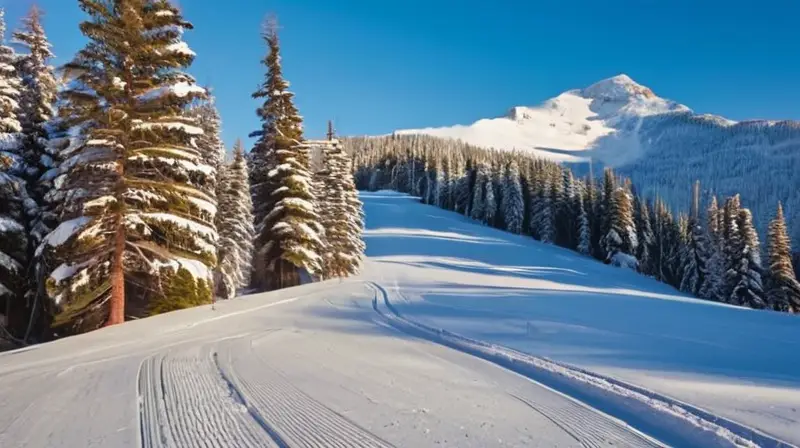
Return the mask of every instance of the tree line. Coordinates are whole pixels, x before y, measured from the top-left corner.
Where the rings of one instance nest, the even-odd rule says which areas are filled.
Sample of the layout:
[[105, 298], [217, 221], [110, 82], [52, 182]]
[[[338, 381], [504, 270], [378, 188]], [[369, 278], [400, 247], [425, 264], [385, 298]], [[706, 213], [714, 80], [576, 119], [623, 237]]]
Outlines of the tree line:
[[363, 255], [363, 213], [351, 172], [351, 160], [331, 128], [327, 141], [304, 139], [301, 121], [281, 70], [279, 41], [274, 22], [266, 28], [265, 82], [253, 96], [261, 102], [256, 112], [263, 126], [253, 134], [258, 140], [249, 153], [240, 140], [229, 154], [221, 139], [221, 118], [211, 90], [198, 85], [188, 71], [196, 55], [182, 38], [193, 27], [170, 0], [77, 0], [87, 17], [79, 26], [88, 43], [59, 70], [49, 65], [54, 55], [42, 24], [42, 11], [33, 7], [8, 45], [5, 39], [5, 23], [0, 8], [0, 337], [23, 343], [80, 333], [142, 317], [231, 298], [244, 287], [259, 292], [358, 273]]
[[700, 182], [694, 184], [690, 211], [674, 213], [660, 197], [643, 198], [630, 180], [615, 175], [611, 169], [605, 169], [600, 180], [592, 175], [577, 179], [569, 168], [522, 152], [495, 151], [476, 147], [458, 141], [420, 135], [349, 138], [346, 144], [353, 154], [356, 184], [359, 189], [371, 190], [390, 189], [419, 196], [424, 203], [462, 214], [486, 225], [573, 250], [606, 263], [632, 269], [694, 296], [709, 300], [754, 308], [800, 313], [800, 284], [793, 269], [790, 242], [780, 202], [770, 224], [766, 249], [761, 245], [750, 210], [742, 206], [738, 194], [727, 198], [720, 204], [713, 195], [703, 211], [699, 198]]

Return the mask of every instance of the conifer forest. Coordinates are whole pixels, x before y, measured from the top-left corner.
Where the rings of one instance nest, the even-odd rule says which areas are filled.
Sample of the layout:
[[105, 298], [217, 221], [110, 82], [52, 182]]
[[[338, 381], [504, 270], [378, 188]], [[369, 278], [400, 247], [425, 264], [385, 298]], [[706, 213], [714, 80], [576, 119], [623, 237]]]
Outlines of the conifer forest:
[[0, 327], [4, 338], [25, 342], [41, 341], [84, 332], [138, 318], [233, 298], [239, 290], [266, 291], [359, 273], [363, 252], [363, 213], [351, 172], [352, 161], [331, 128], [327, 140], [305, 140], [302, 122], [281, 69], [279, 38], [275, 21], [267, 23], [263, 31], [264, 79], [253, 96], [263, 104], [255, 112], [263, 124], [250, 135], [258, 139], [252, 149], [239, 142], [227, 149], [220, 138], [222, 122], [211, 90], [199, 85], [189, 72], [195, 55], [182, 36], [194, 27], [169, 0], [78, 0], [87, 20], [77, 25], [89, 42], [62, 67], [51, 66], [53, 51], [41, 21], [42, 11], [34, 7], [7, 40], [5, 23], [0, 14], [0, 158]]
[[252, 96], [261, 103], [255, 113], [262, 125], [248, 136], [256, 141], [250, 148], [241, 140], [228, 149], [221, 139], [222, 120], [211, 88], [199, 85], [190, 73], [195, 54], [182, 36], [194, 26], [170, 0], [78, 0], [86, 20], [76, 25], [88, 41], [64, 66], [53, 66], [54, 51], [36, 6], [19, 24], [6, 24], [0, 11], [0, 333], [0, 337], [21, 343], [41, 342], [149, 316], [234, 298], [239, 291], [264, 292], [359, 274], [365, 252], [364, 213], [357, 191], [393, 190], [417, 197], [425, 204], [449, 210], [487, 226], [566, 248], [601, 262], [637, 272], [704, 300], [788, 313], [800, 313], [799, 259], [793, 252], [780, 202], [770, 205], [774, 211], [767, 235], [758, 235], [751, 212], [737, 195], [700, 201], [700, 183], [684, 186], [694, 199], [689, 209], [674, 209], [659, 197], [639, 195], [637, 185], [607, 169], [578, 178], [569, 167], [522, 152], [484, 149], [454, 140], [418, 135], [338, 138], [332, 123], [326, 139], [312, 140], [304, 136], [303, 120], [281, 66], [281, 44], [275, 19], [266, 22], [260, 44], [264, 47], [263, 80]]

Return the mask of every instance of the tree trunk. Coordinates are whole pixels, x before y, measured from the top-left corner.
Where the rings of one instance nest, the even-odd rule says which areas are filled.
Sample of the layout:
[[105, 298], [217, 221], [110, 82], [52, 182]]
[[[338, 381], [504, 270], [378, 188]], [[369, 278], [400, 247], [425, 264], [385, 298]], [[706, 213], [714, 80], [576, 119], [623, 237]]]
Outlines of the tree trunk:
[[121, 221], [118, 225], [115, 236], [114, 249], [111, 272], [111, 295], [108, 319], [105, 326], [110, 326], [120, 324], [124, 322], [125, 310], [125, 283], [123, 265], [123, 257], [125, 246], [125, 228]]

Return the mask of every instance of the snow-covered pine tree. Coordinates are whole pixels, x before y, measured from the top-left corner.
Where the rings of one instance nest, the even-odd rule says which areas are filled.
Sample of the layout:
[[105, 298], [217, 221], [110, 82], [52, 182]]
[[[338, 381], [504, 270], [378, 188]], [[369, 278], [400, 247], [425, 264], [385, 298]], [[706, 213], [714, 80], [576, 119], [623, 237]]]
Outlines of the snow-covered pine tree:
[[780, 311], [788, 311], [794, 313], [800, 313], [800, 284], [795, 277], [791, 257], [791, 243], [787, 232], [782, 205], [778, 203], [776, 214], [769, 226], [768, 250], [769, 258], [769, 267], [767, 279], [767, 300], [770, 307]]
[[551, 244], [555, 242], [555, 226], [552, 200], [553, 184], [553, 180], [548, 173], [542, 173], [545, 177], [542, 187], [537, 199], [537, 205], [535, 208], [535, 213], [532, 224], [535, 228], [540, 241], [544, 243]]
[[[599, 219], [599, 230], [601, 239], [608, 235], [611, 229], [611, 211], [613, 196], [617, 188], [615, 176], [611, 168], [606, 168], [604, 171], [602, 195], [598, 200], [598, 204], [597, 215]], [[600, 245], [602, 248], [602, 260], [607, 261], [608, 253], [604, 243], [601, 240]]]
[[290, 84], [283, 77], [277, 21], [272, 17], [266, 25], [263, 37], [268, 47], [268, 54], [262, 62], [267, 69], [265, 80], [253, 97], [265, 102], [256, 112], [262, 122], [262, 128], [250, 135], [259, 138], [250, 155], [250, 177], [256, 235], [252, 279], [252, 286], [262, 291], [297, 285], [318, 277], [321, 271], [321, 257], [316, 251], [322, 244], [319, 233], [318, 217], [313, 204], [315, 200], [312, 190], [309, 164], [308, 147], [300, 144], [302, 137], [302, 120], [293, 102], [293, 94], [288, 89]]
[[254, 234], [247, 162], [242, 141], [238, 139], [233, 149], [233, 158], [230, 163], [221, 167], [218, 176], [217, 190], [218, 210], [216, 217], [216, 224], [219, 235], [218, 252], [218, 266], [215, 272], [215, 292], [217, 297], [228, 299], [234, 297], [237, 289], [248, 286], [252, 260]]
[[365, 247], [362, 236], [364, 225], [363, 205], [358, 197], [349, 167], [350, 159], [338, 140], [330, 140], [323, 145], [323, 153], [325, 170], [321, 174], [324, 192], [322, 192], [320, 218], [325, 231], [326, 247], [323, 256], [323, 267], [325, 278], [346, 277], [358, 274], [362, 263]]
[[472, 206], [470, 210], [470, 215], [472, 219], [485, 223], [486, 214], [485, 208], [486, 184], [488, 177], [488, 169], [486, 163], [482, 160], [477, 163], [475, 171], [475, 179], [472, 193], [473, 195], [472, 202]]
[[698, 296], [702, 287], [705, 282], [705, 277], [708, 271], [708, 265], [709, 259], [706, 233], [700, 223], [699, 212], [699, 194], [700, 184], [698, 180], [694, 185], [692, 207], [688, 221], [688, 233], [687, 238], [683, 247], [683, 255], [682, 257], [684, 269], [680, 290]]
[[759, 239], [753, 225], [751, 212], [745, 208], [741, 208], [737, 217], [737, 226], [739, 231], [741, 243], [740, 250], [740, 256], [738, 260], [738, 266], [734, 266], [734, 272], [730, 274], [730, 279], [734, 286], [731, 303], [758, 309], [764, 309], [767, 305], [763, 284], [762, 275], [763, 269], [761, 264]]
[[506, 230], [519, 235], [522, 231], [522, 227], [524, 216], [524, 206], [522, 190], [519, 175], [519, 168], [516, 161], [512, 160], [506, 165], [505, 174], [503, 180], [503, 213]]
[[52, 167], [52, 162], [46, 149], [48, 135], [46, 127], [47, 123], [54, 115], [53, 106], [56, 100], [58, 85], [54, 73], [54, 68], [48, 63], [54, 56], [41, 22], [42, 14], [35, 4], [23, 19], [21, 29], [13, 33], [13, 42], [22, 50], [15, 62], [22, 84], [20, 99], [20, 120], [24, 136], [24, 158], [28, 168], [26, 179], [29, 185], [32, 198], [39, 203], [44, 193], [35, 188], [39, 176]]
[[582, 254], [587, 256], [591, 255], [591, 228], [587, 211], [585, 206], [585, 202], [583, 196], [580, 196], [579, 203], [578, 226], [578, 240], [577, 251]]
[[494, 185], [494, 172], [493, 174], [494, 166], [490, 167], [485, 180], [484, 191], [484, 211], [485, 209], [484, 222], [490, 226], [494, 226], [498, 209], [498, 205], [497, 197]]
[[654, 235], [650, 220], [650, 213], [646, 202], [637, 196], [634, 196], [634, 220], [636, 228], [637, 238], [638, 243], [636, 253], [636, 257], [639, 263], [639, 271], [643, 274], [648, 276], [653, 275], [653, 268], [650, 251], [653, 245]]
[[57, 158], [49, 143], [50, 132], [56, 134], [60, 131], [58, 123], [52, 121], [54, 113], [54, 104], [57, 98], [58, 83], [54, 74], [54, 68], [48, 63], [54, 56], [41, 22], [42, 13], [35, 4], [22, 20], [22, 28], [13, 33], [13, 42], [22, 50], [15, 63], [21, 79], [20, 117], [24, 138], [24, 147], [23, 156], [27, 168], [24, 176], [27, 184], [27, 191], [33, 203], [28, 207], [29, 249], [32, 268], [28, 271], [33, 278], [26, 299], [26, 305], [33, 309], [28, 310], [30, 325], [38, 324], [42, 315], [39, 311], [42, 281], [38, 280], [42, 274], [39, 268], [39, 259], [31, 254], [58, 222], [44, 196], [52, 189], [52, 177], [43, 175], [49, 171], [56, 172]]
[[186, 106], [207, 95], [184, 70], [192, 63], [195, 55], [182, 39], [183, 30], [193, 28], [167, 0], [123, 0], [111, 3], [100, 0], [79, 0], [80, 6], [91, 18], [80, 26], [90, 41], [65, 68], [72, 81], [62, 95], [71, 106], [67, 117], [81, 135], [61, 153], [66, 157], [55, 182], [64, 199], [57, 212], [63, 218], [59, 226], [47, 236], [38, 250], [53, 266], [47, 282], [52, 325], [56, 334], [81, 332], [123, 322], [126, 312], [136, 316], [173, 310], [211, 301], [211, 267], [216, 264], [216, 235], [213, 212], [214, 168], [205, 164], [193, 141], [204, 132], [185, 114]]
[[719, 241], [721, 256], [721, 270], [722, 276], [719, 287], [719, 297], [721, 302], [737, 304], [732, 302], [733, 292], [738, 282], [738, 270], [740, 266], [743, 252], [743, 246], [737, 220], [741, 206], [739, 196], [735, 195], [726, 199], [722, 210], [719, 214], [720, 220]]
[[608, 233], [604, 235], [602, 243], [606, 252], [606, 262], [618, 266], [638, 269], [638, 264], [635, 255], [638, 244], [635, 225], [633, 217], [633, 208], [629, 191], [623, 187], [618, 187], [612, 194], [611, 199], [608, 203], [609, 227]]
[[434, 200], [433, 204], [437, 207], [441, 208], [445, 208], [447, 200], [447, 178], [444, 169], [444, 162], [437, 156], [434, 166]]
[[698, 296], [704, 299], [716, 301], [725, 301], [721, 296], [721, 289], [724, 274], [723, 267], [724, 262], [721, 250], [720, 214], [716, 196], [712, 196], [706, 214], [706, 230], [707, 252], [708, 260], [706, 268], [706, 274], [698, 292]]
[[0, 316], [0, 325], [6, 321], [14, 333], [19, 333], [27, 315], [23, 295], [27, 292], [28, 286], [26, 269], [28, 263], [27, 206], [30, 202], [27, 193], [27, 187], [24, 179], [27, 169], [23, 156], [22, 127], [18, 118], [20, 114], [19, 104], [21, 85], [19, 76], [14, 66], [16, 56], [13, 49], [5, 44], [5, 33], [4, 10], [0, 7]]
[[575, 214], [576, 209], [574, 205], [575, 191], [574, 178], [571, 169], [560, 169], [561, 179], [560, 188], [554, 192], [556, 196], [555, 208], [556, 212], [556, 237], [558, 245], [573, 250], [577, 247], [576, 235], [575, 231], [577, 228], [577, 218]]
[[204, 163], [215, 168], [223, 165], [226, 155], [225, 145], [222, 141], [222, 134], [221, 119], [214, 96], [209, 96], [207, 100], [194, 104], [189, 111], [189, 115], [197, 121], [197, 126], [204, 130], [203, 134], [197, 137], [195, 141], [197, 148], [201, 153]]

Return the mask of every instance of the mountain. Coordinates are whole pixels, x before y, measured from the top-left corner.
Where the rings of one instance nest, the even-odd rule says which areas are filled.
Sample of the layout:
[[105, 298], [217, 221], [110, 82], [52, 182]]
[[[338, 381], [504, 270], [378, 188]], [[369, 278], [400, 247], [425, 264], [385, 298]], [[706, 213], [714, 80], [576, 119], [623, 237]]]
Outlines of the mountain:
[[509, 150], [531, 151], [542, 157], [573, 164], [578, 173], [588, 173], [588, 160], [593, 161], [596, 175], [605, 166], [612, 166], [618, 173], [631, 177], [639, 192], [647, 197], [659, 196], [680, 210], [689, 210], [692, 183], [698, 179], [702, 182], [705, 200], [711, 193], [724, 196], [741, 193], [743, 204], [753, 210], [760, 235], [764, 238], [767, 225], [774, 213], [778, 200], [783, 203], [795, 248], [800, 247], [800, 196], [797, 192], [800, 181], [800, 122], [757, 120], [738, 122], [714, 115], [696, 114], [686, 106], [658, 96], [651, 90], [623, 74], [603, 80], [583, 89], [570, 90], [535, 107], [517, 106], [503, 117], [479, 120], [471, 125], [421, 129], [399, 130], [396, 134], [420, 134], [459, 139], [478, 146]]

